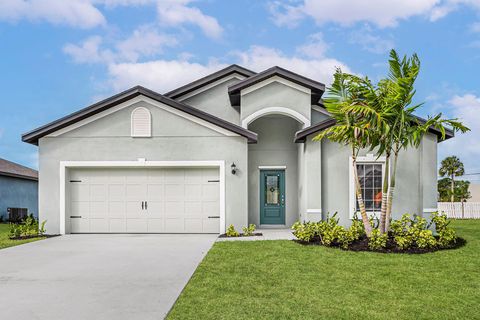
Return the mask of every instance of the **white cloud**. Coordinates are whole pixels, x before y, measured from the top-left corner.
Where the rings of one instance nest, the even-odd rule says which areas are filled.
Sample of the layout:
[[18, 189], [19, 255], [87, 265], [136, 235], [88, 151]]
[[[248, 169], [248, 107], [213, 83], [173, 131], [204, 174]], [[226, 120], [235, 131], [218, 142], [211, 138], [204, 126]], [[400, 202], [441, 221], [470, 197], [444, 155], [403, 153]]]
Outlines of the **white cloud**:
[[311, 58], [320, 58], [324, 56], [329, 47], [329, 45], [324, 41], [322, 33], [316, 33], [309, 36], [306, 44], [302, 45], [297, 48], [297, 52]]
[[150, 26], [142, 26], [132, 32], [129, 37], [114, 44], [115, 50], [102, 48], [104, 41], [101, 36], [92, 36], [86, 39], [80, 44], [66, 44], [63, 49], [65, 53], [71, 56], [75, 63], [102, 63], [137, 62], [140, 58], [153, 56], [161, 53], [165, 47], [170, 47], [177, 44], [177, 40], [172, 36], [165, 34], [160, 34], [157, 30]]
[[22, 19], [27, 19], [33, 21], [46, 21], [53, 24], [66, 25], [82, 28], [91, 28], [105, 24], [106, 20], [102, 13], [91, 3], [85, 0], [21, 0], [2, 0], [0, 3], [0, 20], [4, 20], [16, 22]]
[[435, 21], [445, 16], [463, 6], [468, 6], [476, 9], [480, 9], [480, 0], [474, 0], [371, 0], [367, 1], [349, 0], [304, 0], [299, 3], [294, 4], [277, 1], [270, 2], [269, 8], [272, 15], [272, 19], [277, 25], [282, 26], [295, 27], [304, 17], [312, 17], [318, 25], [330, 22], [336, 23], [345, 26], [349, 26], [359, 22], [368, 22], [382, 28], [387, 27], [394, 27], [401, 21], [416, 16], [423, 16]]
[[390, 39], [383, 38], [375, 34], [371, 27], [366, 26], [360, 29], [355, 30], [350, 33], [349, 42], [353, 44], [359, 45], [362, 49], [373, 53], [380, 54], [384, 53], [395, 47], [394, 40]]
[[452, 117], [458, 118], [467, 126], [472, 130], [464, 134], [457, 133], [454, 138], [441, 143], [439, 146], [439, 160], [440, 160], [449, 155], [456, 155], [464, 162], [467, 171], [472, 168], [480, 168], [478, 164], [478, 160], [480, 157], [480, 97], [472, 94], [456, 95], [448, 101]]
[[173, 26], [180, 26], [184, 24], [190, 24], [197, 25], [208, 37], [217, 39], [220, 38], [223, 32], [223, 28], [219, 24], [217, 20], [213, 17], [205, 14], [197, 8], [188, 6], [191, 0], [164, 0], [158, 2], [157, 9], [160, 22], [166, 25]]
[[287, 56], [282, 51], [272, 48], [261, 46], [252, 46], [248, 51], [235, 53], [239, 59], [238, 63], [241, 65], [251, 69], [260, 71], [276, 65], [290, 70], [305, 76], [327, 84], [331, 83], [335, 69], [335, 67], [339, 67], [346, 72], [351, 72], [351, 70], [343, 63], [335, 59], [323, 57], [324, 58], [305, 58], [298, 56]]

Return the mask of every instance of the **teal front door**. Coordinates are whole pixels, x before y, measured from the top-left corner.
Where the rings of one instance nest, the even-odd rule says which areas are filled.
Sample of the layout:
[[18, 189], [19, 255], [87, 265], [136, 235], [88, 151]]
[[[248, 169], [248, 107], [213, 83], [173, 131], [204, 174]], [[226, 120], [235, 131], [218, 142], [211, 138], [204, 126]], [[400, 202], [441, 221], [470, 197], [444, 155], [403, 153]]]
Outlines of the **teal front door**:
[[285, 225], [285, 174], [284, 170], [260, 170], [260, 224], [268, 225], [274, 224]]

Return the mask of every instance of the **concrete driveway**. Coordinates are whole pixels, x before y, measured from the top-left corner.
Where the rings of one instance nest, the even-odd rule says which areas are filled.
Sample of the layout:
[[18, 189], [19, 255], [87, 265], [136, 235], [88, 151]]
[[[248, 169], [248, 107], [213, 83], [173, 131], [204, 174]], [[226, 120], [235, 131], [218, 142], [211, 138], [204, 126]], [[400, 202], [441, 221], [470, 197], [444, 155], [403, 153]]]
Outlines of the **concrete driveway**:
[[0, 319], [89, 319], [162, 319], [172, 306], [200, 262], [216, 239], [216, 235], [67, 235], [0, 250]]

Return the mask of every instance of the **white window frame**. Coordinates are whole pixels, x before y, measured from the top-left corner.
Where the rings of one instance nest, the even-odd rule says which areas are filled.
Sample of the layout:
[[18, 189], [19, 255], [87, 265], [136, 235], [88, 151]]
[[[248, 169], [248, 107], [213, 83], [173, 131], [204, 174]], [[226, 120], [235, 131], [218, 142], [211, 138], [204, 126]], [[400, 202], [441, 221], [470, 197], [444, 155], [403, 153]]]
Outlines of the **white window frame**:
[[[151, 113], [149, 109], [145, 107], [136, 107], [131, 113], [131, 137], [151, 137], [152, 125], [152, 120]], [[135, 129], [134, 116], [136, 112], [141, 111], [139, 110], [143, 110], [147, 112], [148, 116], [148, 133], [144, 134], [135, 134]]]
[[[354, 219], [355, 214], [356, 210], [356, 205], [355, 184], [353, 170], [353, 159], [351, 156], [349, 159], [349, 215], [350, 219]], [[377, 158], [374, 154], [368, 154], [365, 156], [357, 156], [357, 164], [382, 164], [382, 191], [383, 187], [386, 167], [386, 157], [382, 156]], [[368, 217], [374, 217], [375, 219], [379, 219], [379, 212], [367, 211]], [[361, 219], [360, 213], [358, 210], [357, 215], [357, 219]]]

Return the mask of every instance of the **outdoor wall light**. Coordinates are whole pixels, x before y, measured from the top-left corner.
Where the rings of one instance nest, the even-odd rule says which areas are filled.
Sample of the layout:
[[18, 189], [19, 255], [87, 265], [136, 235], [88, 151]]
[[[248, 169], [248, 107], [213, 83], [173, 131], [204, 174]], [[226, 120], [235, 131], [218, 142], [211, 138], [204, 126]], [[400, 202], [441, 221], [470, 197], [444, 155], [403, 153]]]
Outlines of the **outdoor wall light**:
[[231, 165], [231, 172], [234, 176], [236, 174], [237, 170], [236, 164], [233, 162]]

